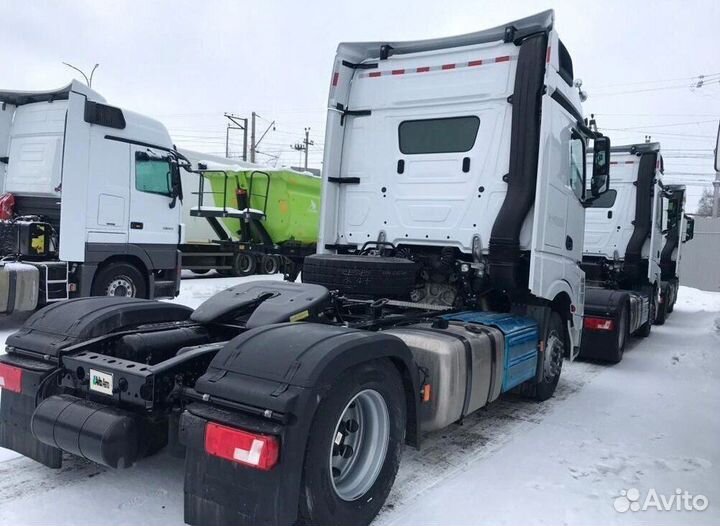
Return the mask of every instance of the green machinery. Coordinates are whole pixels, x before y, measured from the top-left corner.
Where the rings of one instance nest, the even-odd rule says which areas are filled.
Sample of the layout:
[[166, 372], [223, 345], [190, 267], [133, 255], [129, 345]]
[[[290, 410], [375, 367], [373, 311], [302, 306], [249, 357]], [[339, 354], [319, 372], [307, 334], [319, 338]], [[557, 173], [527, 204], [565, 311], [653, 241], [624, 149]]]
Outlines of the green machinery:
[[211, 169], [200, 163], [195, 173], [199, 175], [197, 191], [186, 197], [186, 203], [190, 205], [189, 216], [206, 219], [218, 239], [212, 241], [182, 245], [183, 267], [200, 274], [214, 268], [223, 275], [241, 276], [282, 272], [293, 279], [300, 270], [303, 257], [315, 252], [318, 231], [321, 193], [321, 177], [289, 170], [252, 170], [234, 171]]

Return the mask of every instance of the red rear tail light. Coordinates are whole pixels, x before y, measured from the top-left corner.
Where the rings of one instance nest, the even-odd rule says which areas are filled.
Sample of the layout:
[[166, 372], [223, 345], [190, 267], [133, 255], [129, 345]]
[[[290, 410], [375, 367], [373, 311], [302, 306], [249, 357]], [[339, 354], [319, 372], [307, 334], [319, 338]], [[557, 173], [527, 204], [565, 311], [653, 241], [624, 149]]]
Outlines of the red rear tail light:
[[208, 422], [205, 432], [205, 450], [208, 454], [262, 470], [270, 470], [278, 463], [279, 455], [279, 442], [276, 437], [257, 434]]
[[585, 317], [584, 322], [584, 328], [586, 329], [600, 331], [612, 331], [614, 328], [614, 321], [610, 319], [595, 317]]
[[2, 363], [0, 363], [0, 388], [18, 393], [22, 393], [22, 369]]

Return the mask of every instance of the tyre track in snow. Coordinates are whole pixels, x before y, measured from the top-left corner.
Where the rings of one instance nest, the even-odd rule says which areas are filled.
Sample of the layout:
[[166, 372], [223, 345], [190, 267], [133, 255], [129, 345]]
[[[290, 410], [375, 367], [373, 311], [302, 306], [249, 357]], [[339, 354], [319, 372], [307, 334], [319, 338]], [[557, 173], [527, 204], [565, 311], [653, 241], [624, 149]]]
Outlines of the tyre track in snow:
[[[589, 362], [564, 363], [561, 378], [553, 398], [544, 402], [538, 402], [513, 394], [505, 395], [488, 406], [466, 417], [462, 424], [454, 424], [447, 428], [425, 436], [420, 450], [405, 447], [396, 481], [385, 505], [373, 524], [379, 526], [391, 524], [392, 511], [405, 505], [461, 471], [472, 462], [491, 456], [527, 427], [541, 424], [545, 415], [552, 411], [565, 400], [580, 390], [596, 376], [607, 369], [606, 365]], [[629, 341], [627, 350], [631, 351], [640, 341]]]

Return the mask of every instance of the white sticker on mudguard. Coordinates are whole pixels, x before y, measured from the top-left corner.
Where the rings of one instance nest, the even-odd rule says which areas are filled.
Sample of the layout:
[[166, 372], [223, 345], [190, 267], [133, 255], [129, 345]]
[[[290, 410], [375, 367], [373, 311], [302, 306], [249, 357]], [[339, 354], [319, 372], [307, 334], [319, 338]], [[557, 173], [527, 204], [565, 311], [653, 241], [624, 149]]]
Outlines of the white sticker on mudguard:
[[108, 395], [113, 395], [113, 375], [110, 373], [106, 373], [90, 369], [90, 389], [97, 392]]

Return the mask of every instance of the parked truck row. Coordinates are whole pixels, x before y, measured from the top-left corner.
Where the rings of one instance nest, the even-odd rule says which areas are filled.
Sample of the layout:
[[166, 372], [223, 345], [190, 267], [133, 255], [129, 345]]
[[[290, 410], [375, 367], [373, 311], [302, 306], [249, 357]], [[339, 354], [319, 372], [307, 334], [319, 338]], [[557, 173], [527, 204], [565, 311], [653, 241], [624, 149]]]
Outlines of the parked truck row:
[[[302, 282], [264, 281], [242, 283], [216, 294], [194, 310], [177, 304], [129, 297], [76, 298], [44, 307], [7, 339], [7, 354], [0, 356], [0, 444], [52, 468], [61, 467], [64, 451], [113, 468], [127, 467], [170, 444], [185, 454], [184, 521], [194, 525], [255, 524], [369, 524], [382, 507], [392, 487], [405, 445], [421, 447], [424, 434], [453, 424], [512, 390], [541, 401], [553, 396], [565, 361], [599, 348], [599, 358], [618, 362], [627, 335], [648, 332], [661, 301], [672, 302], [683, 223], [681, 190], [662, 186], [658, 145], [611, 148], [609, 139], [586, 125], [570, 53], [558, 35], [551, 10], [495, 28], [454, 37], [406, 42], [384, 41], [340, 44], [334, 59], [329, 92], [317, 252], [303, 259]], [[217, 167], [197, 165], [173, 148], [166, 133], [130, 137], [130, 115], [107, 105], [84, 87], [74, 83], [61, 95], [2, 95], [18, 108], [38, 102], [63, 105], [67, 121], [65, 135], [63, 169], [45, 187], [51, 201], [74, 199], [76, 211], [59, 210], [59, 260], [79, 262], [69, 273], [96, 263], [94, 244], [120, 238], [131, 256], [135, 246], [159, 245], [139, 236], [157, 231], [167, 238], [167, 265], [153, 269], [152, 288], [177, 287], [180, 201], [183, 197], [180, 169], [204, 176]], [[89, 166], [116, 155], [117, 173], [108, 175], [118, 189], [76, 188], [88, 180], [72, 162], [94, 143]], [[136, 206], [152, 207], [156, 215], [122, 231]], [[246, 220], [259, 208], [251, 199], [232, 206]], [[674, 202], [673, 215], [663, 216], [662, 199]], [[68, 131], [78, 128], [84, 140], [72, 144]], [[21, 217], [40, 216], [38, 209], [26, 209]], [[215, 174], [226, 185], [230, 169]]]

